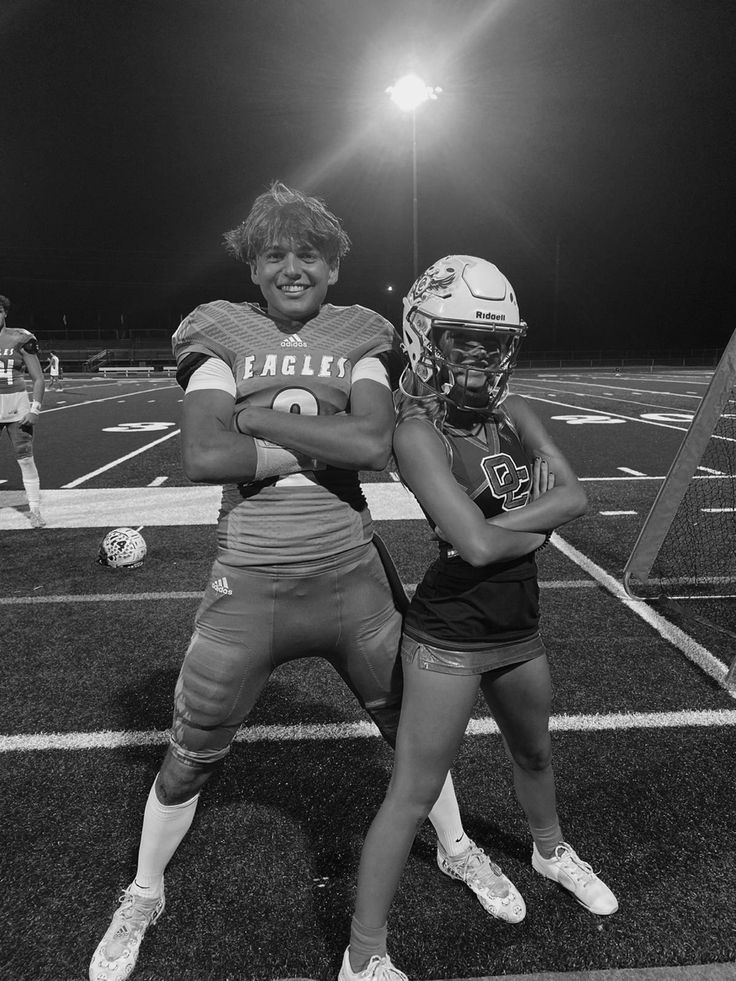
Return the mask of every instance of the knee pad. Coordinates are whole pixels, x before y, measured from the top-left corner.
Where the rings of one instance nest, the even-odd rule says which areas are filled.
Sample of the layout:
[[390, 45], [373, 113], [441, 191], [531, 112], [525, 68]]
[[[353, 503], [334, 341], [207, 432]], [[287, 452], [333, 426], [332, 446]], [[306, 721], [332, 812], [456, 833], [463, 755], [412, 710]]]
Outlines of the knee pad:
[[[203, 744], [198, 746], [199, 740], [191, 738], [190, 731], [182, 724], [175, 722], [169, 734], [171, 754], [179, 762], [187, 766], [197, 767], [211, 765], [225, 758], [230, 753], [230, 744], [224, 747], [214, 748], [208, 748]], [[201, 734], [206, 736], [206, 732]]]

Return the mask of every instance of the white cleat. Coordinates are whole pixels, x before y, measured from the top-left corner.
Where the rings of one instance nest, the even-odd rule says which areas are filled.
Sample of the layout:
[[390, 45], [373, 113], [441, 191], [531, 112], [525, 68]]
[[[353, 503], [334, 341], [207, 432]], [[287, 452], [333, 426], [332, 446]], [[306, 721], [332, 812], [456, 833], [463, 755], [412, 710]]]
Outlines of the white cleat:
[[510, 923], [522, 922], [526, 914], [526, 907], [522, 897], [514, 885], [496, 864], [492, 862], [483, 850], [470, 839], [470, 847], [458, 856], [449, 856], [438, 841], [437, 863], [440, 870], [450, 877], [464, 882], [476, 895], [483, 908], [494, 917]]
[[46, 522], [38, 508], [32, 508], [29, 512], [29, 520], [32, 528], [41, 528], [46, 526]]
[[338, 977], [338, 981], [408, 981], [407, 975], [393, 965], [390, 958], [387, 954], [382, 957], [375, 955], [371, 958], [367, 966], [361, 972], [354, 972], [349, 964], [349, 948], [345, 950], [341, 968]]
[[132, 891], [132, 883], [120, 896], [120, 906], [113, 916], [111, 923], [93, 955], [89, 969], [89, 981], [122, 981], [130, 977], [135, 967], [141, 943], [148, 927], [154, 925], [164, 910], [165, 900], [163, 892], [160, 896], [148, 899]]

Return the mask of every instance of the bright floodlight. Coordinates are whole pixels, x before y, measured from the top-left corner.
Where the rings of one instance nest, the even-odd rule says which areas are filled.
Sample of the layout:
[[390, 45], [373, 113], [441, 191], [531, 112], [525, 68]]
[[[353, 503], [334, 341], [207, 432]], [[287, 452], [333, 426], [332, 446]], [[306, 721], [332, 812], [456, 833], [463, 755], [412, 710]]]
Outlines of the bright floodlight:
[[403, 111], [413, 111], [424, 102], [430, 99], [436, 99], [441, 90], [439, 87], [428, 86], [421, 78], [414, 74], [408, 74], [399, 79], [394, 85], [387, 88], [387, 92], [392, 100]]

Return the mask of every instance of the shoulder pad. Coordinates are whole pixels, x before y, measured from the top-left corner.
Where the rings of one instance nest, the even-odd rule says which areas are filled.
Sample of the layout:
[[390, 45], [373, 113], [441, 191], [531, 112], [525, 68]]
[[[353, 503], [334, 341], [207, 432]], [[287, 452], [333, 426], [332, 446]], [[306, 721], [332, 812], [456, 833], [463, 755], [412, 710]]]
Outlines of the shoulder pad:
[[[177, 364], [190, 354], [194, 353], [217, 357], [233, 367], [235, 358], [230, 341], [234, 323], [236, 331], [240, 329], [233, 315], [237, 309], [237, 305], [224, 301], [215, 301], [197, 306], [182, 322], [172, 336], [172, 350]], [[244, 311], [239, 310], [240, 317]]]
[[36, 336], [24, 329], [19, 329], [18, 332], [21, 336], [21, 338], [18, 345], [21, 350], [29, 354], [37, 355], [39, 351], [38, 342]]

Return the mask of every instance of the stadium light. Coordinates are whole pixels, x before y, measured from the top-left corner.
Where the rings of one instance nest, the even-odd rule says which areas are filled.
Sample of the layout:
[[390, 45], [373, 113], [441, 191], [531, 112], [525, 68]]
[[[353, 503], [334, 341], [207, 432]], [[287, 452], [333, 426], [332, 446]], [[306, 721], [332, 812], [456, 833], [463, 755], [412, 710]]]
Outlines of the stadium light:
[[403, 76], [385, 91], [402, 112], [411, 112], [412, 122], [412, 195], [413, 241], [413, 277], [416, 281], [418, 274], [418, 203], [417, 180], [416, 109], [426, 101], [435, 100], [442, 91], [440, 87], [427, 85], [417, 74], [411, 73]]

